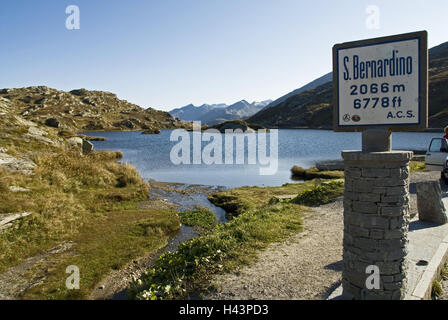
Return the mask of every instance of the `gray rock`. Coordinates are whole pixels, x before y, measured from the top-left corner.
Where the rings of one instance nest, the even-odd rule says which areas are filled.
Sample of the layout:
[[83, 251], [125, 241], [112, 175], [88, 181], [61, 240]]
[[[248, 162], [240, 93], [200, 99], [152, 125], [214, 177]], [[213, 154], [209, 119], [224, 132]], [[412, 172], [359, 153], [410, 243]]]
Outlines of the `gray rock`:
[[9, 190], [13, 192], [27, 192], [31, 190], [29, 189], [16, 186], [9, 186]]
[[79, 137], [72, 137], [66, 140], [72, 145], [72, 146], [77, 148], [82, 149], [83, 143], [83, 139]]
[[93, 144], [90, 142], [86, 140], [82, 139], [82, 152], [85, 154], [90, 153], [94, 148]]
[[146, 135], [153, 134], [159, 134], [162, 132], [158, 129], [147, 129], [143, 131], [142, 134]]
[[22, 212], [24, 213], [6, 214], [0, 214], [0, 232], [6, 229], [11, 227], [13, 225], [12, 223], [17, 220], [22, 219], [32, 214], [33, 213], [27, 212]]
[[53, 118], [50, 118], [45, 121], [45, 125], [49, 126], [50, 127], [58, 128], [60, 127], [60, 123], [57, 119]]
[[416, 184], [417, 188], [417, 203], [419, 216], [419, 220], [429, 222], [440, 224], [446, 224], [448, 220], [445, 207], [442, 201], [442, 193], [439, 181], [431, 181], [419, 182]]
[[72, 137], [66, 140], [72, 145], [72, 146], [81, 150], [85, 154], [90, 153], [93, 149], [94, 147], [92, 143], [80, 137]]
[[129, 120], [123, 120], [122, 122], [118, 123], [118, 126], [124, 126], [128, 128], [129, 129], [135, 129], [136, 127], [134, 123], [131, 120], [127, 119]]
[[35, 167], [36, 166], [34, 162], [27, 158], [17, 158], [5, 153], [0, 153], [0, 166], [5, 168], [7, 170], [13, 172], [19, 171], [27, 175], [31, 175], [32, 174]]

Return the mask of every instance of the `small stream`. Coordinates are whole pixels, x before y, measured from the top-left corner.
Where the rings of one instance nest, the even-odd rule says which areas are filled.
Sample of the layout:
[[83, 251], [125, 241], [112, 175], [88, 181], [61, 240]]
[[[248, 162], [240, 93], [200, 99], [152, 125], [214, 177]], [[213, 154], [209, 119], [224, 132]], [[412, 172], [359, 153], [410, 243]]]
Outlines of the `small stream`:
[[[220, 224], [228, 222], [226, 218], [226, 211], [221, 208], [214, 205], [208, 200], [208, 195], [225, 189], [224, 187], [195, 185], [187, 184], [169, 184], [169, 188], [159, 188], [154, 186], [150, 181], [151, 190], [150, 199], [157, 198], [161, 198], [170, 203], [178, 205], [178, 211], [185, 211], [195, 209], [195, 206], [201, 206], [207, 208], [215, 214], [216, 218], [216, 223]], [[167, 244], [162, 253], [176, 251], [180, 243], [198, 236], [192, 227], [182, 225], [177, 234], [169, 239]]]
[[[185, 211], [194, 209], [197, 205], [208, 208], [211, 211], [216, 215], [216, 223], [220, 224], [228, 222], [226, 218], [226, 211], [212, 204], [208, 199], [208, 195], [226, 189], [225, 187], [209, 186], [182, 184], [167, 184], [167, 187], [160, 187], [154, 186], [154, 181], [150, 181], [149, 183], [151, 187], [150, 199], [159, 198], [163, 199], [170, 203], [174, 204], [178, 206], [177, 211]], [[168, 239], [167, 245], [151, 258], [151, 263], [153, 263], [162, 255], [167, 252], [172, 252], [176, 251], [180, 244], [186, 241], [194, 238], [198, 236], [194, 228], [183, 225], [175, 235]], [[127, 300], [126, 289], [124, 289], [111, 297], [112, 300]], [[157, 185], [161, 184], [156, 182]]]

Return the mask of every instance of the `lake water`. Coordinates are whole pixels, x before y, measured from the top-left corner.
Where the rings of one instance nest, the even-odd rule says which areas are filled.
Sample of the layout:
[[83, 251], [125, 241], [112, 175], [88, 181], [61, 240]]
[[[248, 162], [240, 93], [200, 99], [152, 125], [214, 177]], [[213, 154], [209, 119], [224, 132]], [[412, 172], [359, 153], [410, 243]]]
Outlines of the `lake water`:
[[[275, 175], [263, 176], [259, 173], [260, 165], [247, 165], [247, 157], [244, 165], [174, 165], [170, 159], [171, 148], [178, 143], [170, 141], [171, 130], [165, 130], [159, 135], [143, 135], [139, 132], [90, 132], [85, 135], [107, 137], [107, 141], [93, 141], [96, 150], [120, 150], [123, 154], [123, 162], [128, 162], [136, 167], [143, 178], [166, 182], [176, 182], [189, 184], [216, 185], [228, 187], [249, 186], [279, 186], [292, 181], [290, 177], [290, 170], [294, 164], [305, 168], [314, 166], [316, 161], [341, 159], [341, 150], [361, 150], [361, 133], [336, 133], [332, 131], [316, 130], [278, 130], [278, 169]], [[425, 150], [433, 137], [441, 137], [440, 133], [409, 133], [401, 132], [392, 134], [393, 150]], [[203, 142], [204, 147], [209, 142]]]

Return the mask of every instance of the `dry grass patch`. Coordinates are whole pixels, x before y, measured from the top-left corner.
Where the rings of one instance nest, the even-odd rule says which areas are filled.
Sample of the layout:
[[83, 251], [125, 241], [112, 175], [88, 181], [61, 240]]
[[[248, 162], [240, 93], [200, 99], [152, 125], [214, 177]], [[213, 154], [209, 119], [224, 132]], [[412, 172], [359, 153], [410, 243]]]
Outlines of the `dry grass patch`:
[[[94, 152], [88, 155], [82, 155], [75, 151], [54, 148], [51, 152], [33, 154], [36, 165], [34, 175], [28, 176], [18, 173], [11, 173], [0, 169], [0, 189], [2, 193], [0, 200], [0, 213], [33, 212], [31, 216], [16, 222], [14, 226], [0, 236], [0, 272], [58, 244], [69, 241], [75, 243], [76, 254], [72, 255], [73, 260], [55, 261], [49, 279], [29, 292], [24, 294], [24, 298], [83, 298], [99, 279], [110, 270], [118, 267], [141, 254], [157, 249], [164, 245], [168, 236], [179, 227], [180, 223], [176, 213], [169, 211], [137, 210], [137, 203], [148, 198], [150, 188], [141, 178], [135, 168], [128, 164], [122, 165], [116, 161], [122, 156], [120, 152]], [[84, 274], [84, 289], [75, 294], [65, 292], [59, 280], [66, 277], [65, 270], [67, 263], [79, 264]], [[12, 185], [27, 188], [28, 192], [13, 192], [8, 189]]]

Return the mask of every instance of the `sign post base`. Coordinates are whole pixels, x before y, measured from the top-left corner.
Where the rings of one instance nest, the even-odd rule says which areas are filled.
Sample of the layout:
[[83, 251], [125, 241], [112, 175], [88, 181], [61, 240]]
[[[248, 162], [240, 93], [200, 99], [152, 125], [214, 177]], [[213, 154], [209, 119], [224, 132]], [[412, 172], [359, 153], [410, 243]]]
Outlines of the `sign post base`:
[[392, 135], [390, 130], [386, 129], [374, 128], [376, 129], [367, 129], [362, 132], [362, 153], [381, 152], [390, 152], [392, 143]]
[[406, 270], [407, 238], [409, 223], [409, 162], [413, 156], [412, 152], [403, 151], [367, 153], [358, 151], [346, 151], [342, 153], [345, 164], [344, 218], [343, 267], [342, 280], [344, 295], [359, 300], [401, 300], [405, 298], [407, 268]]

